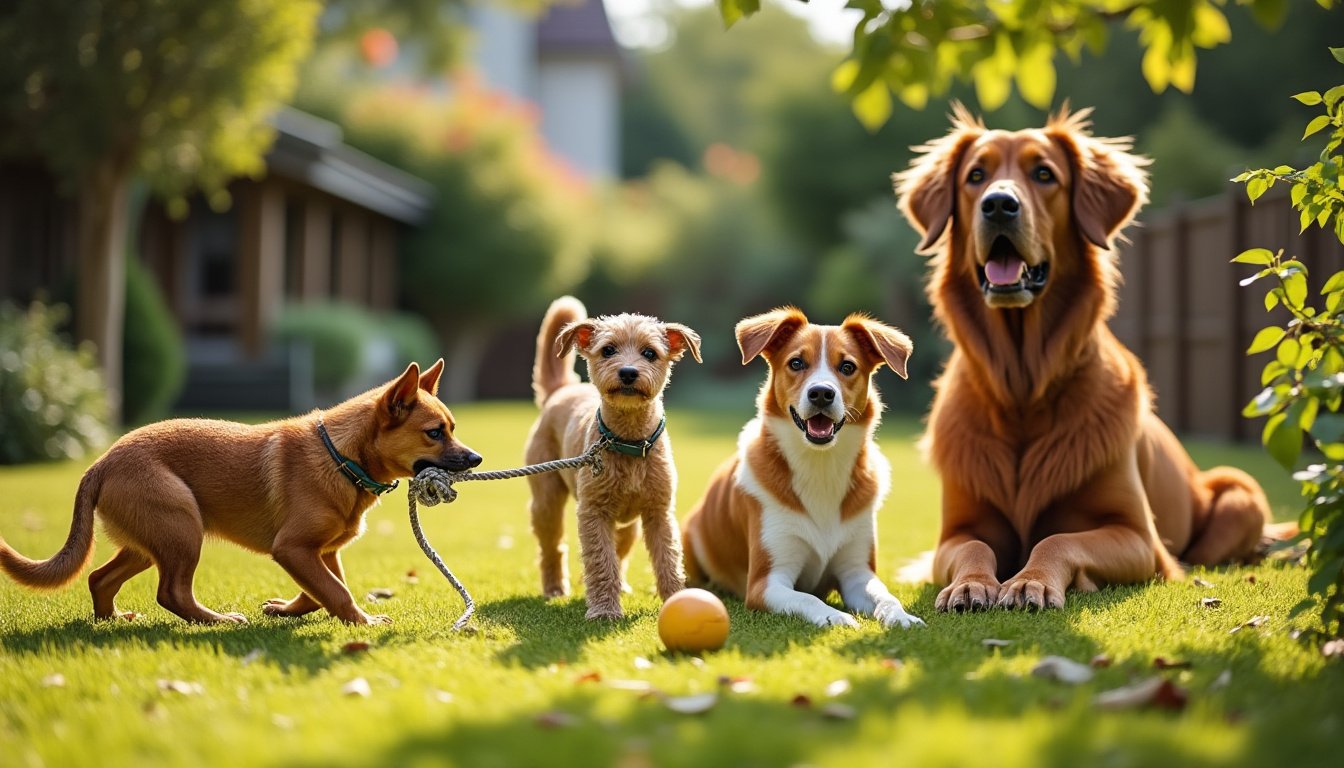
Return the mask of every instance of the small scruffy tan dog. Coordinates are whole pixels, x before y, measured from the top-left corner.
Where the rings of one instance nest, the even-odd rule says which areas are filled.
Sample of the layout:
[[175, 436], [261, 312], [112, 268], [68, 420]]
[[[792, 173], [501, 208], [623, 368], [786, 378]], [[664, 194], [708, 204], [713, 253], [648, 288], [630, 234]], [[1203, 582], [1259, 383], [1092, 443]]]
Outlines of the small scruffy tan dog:
[[[589, 318], [583, 304], [568, 295], [552, 303], [540, 328], [533, 374], [534, 395], [541, 412], [527, 441], [526, 461], [530, 464], [581, 455], [600, 438], [612, 441], [603, 455], [604, 471], [595, 477], [587, 468], [531, 476], [531, 521], [539, 544], [542, 591], [548, 599], [569, 594], [564, 524], [564, 504], [571, 494], [576, 498], [580, 545], [584, 568], [588, 619], [620, 619], [623, 615], [619, 595], [630, 588], [625, 580], [627, 558], [642, 526], [660, 597], [664, 600], [683, 588], [685, 579], [674, 502], [677, 480], [661, 397], [674, 363], [688, 353], [700, 363], [699, 334], [685, 326], [635, 314]], [[582, 383], [574, 369], [576, 352], [585, 358], [591, 383]]]

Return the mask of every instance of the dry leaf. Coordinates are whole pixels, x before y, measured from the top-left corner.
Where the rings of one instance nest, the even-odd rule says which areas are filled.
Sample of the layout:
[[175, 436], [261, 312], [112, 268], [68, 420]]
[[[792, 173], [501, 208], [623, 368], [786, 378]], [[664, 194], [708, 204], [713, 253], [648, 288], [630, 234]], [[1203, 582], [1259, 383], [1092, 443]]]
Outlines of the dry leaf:
[[150, 700], [145, 702], [142, 708], [143, 713], [148, 719], [157, 721], [164, 719], [167, 715], [167, 711], [159, 701], [154, 700]]
[[406, 573], [404, 578], [407, 584], [419, 584], [419, 579], [418, 574], [415, 568], [411, 568]]
[[1256, 615], [1229, 630], [1229, 634], [1234, 634], [1245, 628], [1254, 628], [1262, 625], [1271, 618], [1266, 615]]
[[628, 690], [643, 693], [647, 693], [653, 691], [653, 685], [646, 681], [638, 680], [614, 679], [606, 681], [606, 685], [611, 688], [621, 690]]
[[51, 688], [59, 688], [66, 686], [66, 679], [64, 675], [59, 673], [54, 673], [46, 676], [41, 680], [42, 687]]
[[1248, 574], [1244, 577], [1244, 581], [1250, 584], [1257, 584], [1257, 576], [1253, 573], [1250, 574]]
[[1209, 686], [1209, 690], [1212, 691], [1220, 690], [1227, 687], [1231, 683], [1232, 675], [1230, 670], [1223, 670]]
[[705, 713], [714, 707], [718, 700], [718, 693], [705, 693], [685, 696], [671, 697], [663, 697], [662, 702], [669, 710], [686, 715], [693, 715]]
[[846, 704], [835, 702], [830, 702], [819, 709], [822, 716], [829, 719], [842, 720], [853, 720], [857, 715], [857, 710], [853, 707]]
[[366, 597], [366, 601], [375, 603], [392, 598], [395, 594], [393, 590], [389, 588], [376, 588], [369, 591]]
[[444, 704], [449, 704], [453, 702], [455, 698], [452, 693], [444, 690], [437, 689], [432, 692], [432, 697], [436, 702]]
[[244, 666], [248, 666], [264, 657], [266, 652], [261, 648], [254, 648], [242, 658], [241, 663]]
[[1094, 705], [1103, 709], [1128, 709], [1152, 706], [1153, 707], [1177, 710], [1181, 709], [1186, 705], [1187, 693], [1162, 677], [1152, 677], [1127, 686], [1099, 693], [1094, 699]]
[[825, 692], [828, 697], [837, 697], [849, 692], [852, 687], [850, 682], [845, 679], [840, 679], [832, 682], [825, 687]]
[[367, 641], [358, 640], [348, 642], [341, 646], [341, 651], [343, 654], [350, 655], [366, 652], [371, 649], [371, 644]]
[[341, 690], [342, 694], [346, 696], [361, 697], [368, 697], [372, 694], [370, 685], [366, 679], [361, 676], [350, 681], [343, 686]]
[[580, 675], [575, 678], [575, 683], [580, 684], [588, 682], [601, 682], [602, 678], [601, 673], [595, 670], [591, 670]]
[[1321, 647], [1321, 652], [1323, 656], [1327, 658], [1344, 657], [1344, 639], [1337, 638], [1326, 642]]
[[1111, 666], [1113, 662], [1112, 658], [1106, 654], [1103, 653], [1093, 656], [1089, 663], [1093, 668], [1106, 668]]
[[1203, 608], [1217, 608], [1221, 606], [1221, 599], [1214, 597], [1205, 597], [1200, 600]]
[[555, 729], [572, 727], [578, 724], [578, 720], [575, 716], [565, 712], [559, 711], [551, 711], [537, 715], [534, 721], [539, 727], [550, 729]]
[[1032, 675], [1073, 685], [1084, 683], [1092, 679], [1094, 673], [1091, 667], [1061, 656], [1048, 656], [1041, 659], [1031, 670]]
[[796, 694], [790, 701], [790, 705], [801, 708], [809, 708], [812, 706], [812, 702], [811, 698], [804, 694]]
[[703, 668], [705, 665], [703, 658], [697, 656], [693, 656], [689, 658], [689, 663], [694, 667], [699, 668]]
[[654, 665], [650, 660], [642, 656], [637, 656], [634, 660], [633, 664], [636, 669], [651, 669]]
[[757, 687], [751, 678], [742, 676], [730, 677], [725, 675], [719, 677], [717, 682], [721, 688], [725, 688], [734, 693], [751, 693], [756, 691]]
[[180, 694], [183, 695], [199, 695], [204, 693], [204, 688], [200, 683], [179, 680], [159, 679], [157, 682], [157, 686], [160, 691]]
[[1153, 661], [1153, 667], [1160, 670], [1173, 669], [1188, 669], [1192, 667], [1192, 663], [1186, 660], [1182, 660], [1168, 659], [1164, 657], [1156, 657]]
[[1215, 586], [1210, 582], [1200, 577], [1196, 577], [1192, 579], [1192, 583], [1196, 586], [1202, 588], [1212, 588]]
[[1006, 647], [1012, 644], [1012, 641], [992, 638], [986, 638], [981, 641], [982, 646], [989, 648], [1001, 648]]
[[904, 664], [900, 659], [892, 658], [884, 658], [879, 663], [880, 667], [884, 669], [894, 671], [903, 669]]

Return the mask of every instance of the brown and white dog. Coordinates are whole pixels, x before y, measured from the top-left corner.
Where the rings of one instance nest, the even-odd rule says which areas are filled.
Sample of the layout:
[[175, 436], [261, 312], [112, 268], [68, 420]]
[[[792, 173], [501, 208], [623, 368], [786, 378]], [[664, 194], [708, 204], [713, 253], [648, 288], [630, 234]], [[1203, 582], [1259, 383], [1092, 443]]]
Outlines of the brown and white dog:
[[[564, 527], [565, 502], [572, 494], [577, 500], [578, 530], [584, 567], [588, 619], [621, 619], [620, 593], [630, 589], [625, 581], [626, 561], [642, 526], [660, 597], [665, 600], [685, 586], [674, 506], [677, 477], [661, 399], [674, 363], [688, 352], [699, 363], [700, 336], [686, 326], [635, 314], [589, 318], [583, 304], [571, 297], [561, 297], [550, 306], [538, 336], [533, 386], [540, 414], [527, 441], [526, 459], [529, 464], [582, 454], [600, 438], [608, 441], [601, 474], [595, 476], [585, 468], [530, 476], [532, 528], [538, 540], [543, 594], [550, 599], [569, 593]], [[591, 383], [582, 383], [575, 372], [576, 352], [585, 358]]]
[[748, 608], [798, 616], [818, 626], [859, 626], [854, 617], [827, 604], [823, 599], [837, 588], [848, 610], [875, 617], [882, 625], [907, 627], [924, 623], [907, 612], [876, 575], [876, 516], [890, 487], [890, 466], [873, 441], [883, 407], [871, 377], [884, 363], [904, 379], [912, 344], [902, 332], [860, 315], [850, 315], [841, 326], [811, 325], [801, 310], [785, 308], [742, 320], [735, 328], [744, 366], [760, 354], [768, 361], [769, 375], [757, 398], [758, 416], [741, 431], [737, 453], [718, 469], [701, 501], [685, 520], [683, 545], [690, 585], [713, 582], [745, 598]]

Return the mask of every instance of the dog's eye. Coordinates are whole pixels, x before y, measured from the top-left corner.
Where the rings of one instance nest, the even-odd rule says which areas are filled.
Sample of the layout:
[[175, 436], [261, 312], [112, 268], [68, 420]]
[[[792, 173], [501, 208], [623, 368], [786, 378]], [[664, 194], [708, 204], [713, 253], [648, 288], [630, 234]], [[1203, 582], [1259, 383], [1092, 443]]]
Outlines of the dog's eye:
[[604, 357], [609, 358], [613, 356], [617, 353], [617, 348], [612, 345], [607, 345], [602, 348], [601, 352]]
[[794, 371], [798, 371], [803, 370], [806, 366], [805, 361], [800, 357], [791, 358], [788, 363], [789, 368]]
[[983, 169], [979, 168], [974, 168], [968, 173], [967, 182], [971, 184], [978, 184], [984, 181], [985, 177], [985, 173]]
[[656, 361], [658, 358], [656, 351], [651, 348], [645, 348], [642, 353], [643, 357], [644, 357], [651, 362]]
[[443, 428], [433, 428], [435, 429], [426, 430], [425, 433], [430, 439], [434, 440], [438, 440], [442, 438], [443, 434]]
[[1052, 170], [1043, 165], [1037, 167], [1033, 172], [1033, 178], [1040, 183], [1049, 183], [1055, 181], [1055, 176]]
[[845, 360], [839, 366], [840, 373], [846, 376], [854, 375], [858, 367], [851, 361]]

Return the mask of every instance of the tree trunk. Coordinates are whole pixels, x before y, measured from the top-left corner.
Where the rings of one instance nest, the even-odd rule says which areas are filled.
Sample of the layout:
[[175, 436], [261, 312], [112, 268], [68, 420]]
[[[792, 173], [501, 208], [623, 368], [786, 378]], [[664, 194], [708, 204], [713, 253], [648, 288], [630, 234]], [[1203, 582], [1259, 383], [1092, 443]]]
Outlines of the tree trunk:
[[449, 346], [439, 392], [439, 398], [450, 405], [476, 399], [478, 377], [490, 334], [486, 328], [448, 324], [440, 329], [441, 337], [448, 340]]
[[122, 350], [125, 294], [125, 259], [129, 174], [122, 163], [110, 160], [100, 162], [82, 185], [78, 200], [77, 244], [78, 256], [76, 331], [79, 340], [92, 342], [96, 347], [96, 359], [103, 372], [111, 419], [119, 425], [121, 417]]

